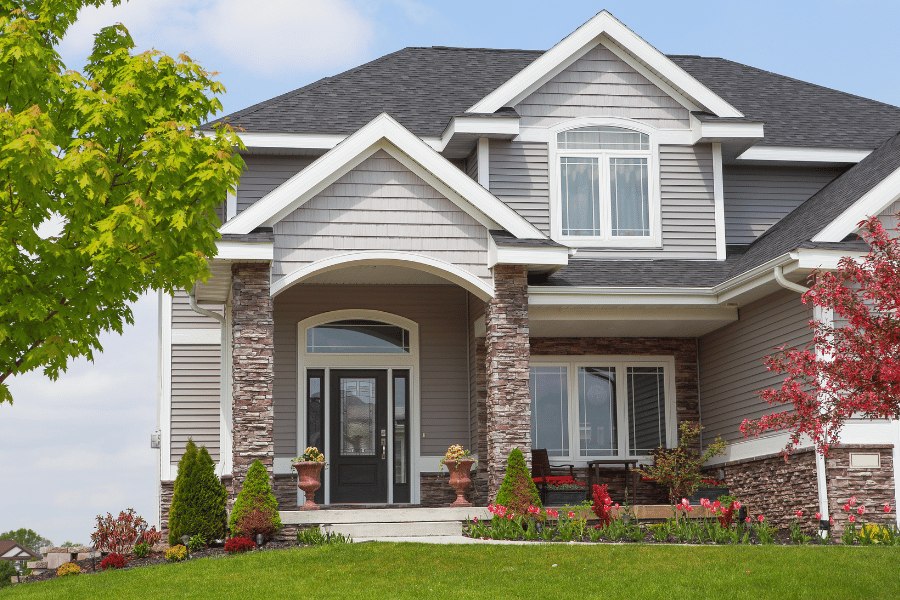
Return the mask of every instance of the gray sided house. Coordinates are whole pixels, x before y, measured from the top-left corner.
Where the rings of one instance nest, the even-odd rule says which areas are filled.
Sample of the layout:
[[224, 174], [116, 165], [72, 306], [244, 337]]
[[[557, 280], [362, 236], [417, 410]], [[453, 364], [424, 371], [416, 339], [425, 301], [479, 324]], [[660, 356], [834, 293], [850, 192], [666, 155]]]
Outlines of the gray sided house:
[[729, 442], [727, 453], [712, 463], [736, 495], [781, 524], [798, 508], [839, 518], [849, 495], [874, 503], [897, 505], [894, 466], [900, 431], [894, 422], [853, 421], [844, 431], [841, 446], [824, 459], [807, 446], [785, 461], [778, 456], [787, 434], [745, 439], [740, 422], [771, 412], [757, 392], [781, 383], [761, 362], [777, 346], [803, 347], [811, 341], [809, 321], [832, 318], [799, 302], [810, 271], [868, 251], [853, 235], [867, 214], [893, 221], [900, 192], [900, 109], [717, 58], [663, 55], [604, 10], [546, 52], [435, 47], [405, 49], [225, 117], [241, 133], [246, 168], [236, 195], [223, 199], [221, 239], [208, 282], [160, 301], [159, 476], [160, 519], [165, 526], [175, 468], [189, 438], [206, 445], [235, 494], [254, 459], [269, 467], [282, 511], [303, 503], [289, 464], [309, 444], [320, 447], [330, 465], [317, 499], [326, 505], [440, 505], [453, 498], [438, 463], [448, 446], [462, 443], [480, 459], [473, 500], [487, 504], [500, 485], [510, 450], [546, 449], [552, 461], [583, 469], [594, 459], [648, 459], [651, 449], [676, 444], [679, 422], [702, 421], [704, 443], [719, 435]]

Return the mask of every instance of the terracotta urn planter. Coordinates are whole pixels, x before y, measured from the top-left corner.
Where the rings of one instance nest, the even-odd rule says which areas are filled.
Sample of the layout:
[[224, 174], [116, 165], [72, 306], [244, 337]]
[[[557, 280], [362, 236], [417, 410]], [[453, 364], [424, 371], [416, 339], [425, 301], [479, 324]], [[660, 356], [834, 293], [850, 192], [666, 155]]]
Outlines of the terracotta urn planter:
[[293, 462], [292, 465], [298, 473], [298, 487], [304, 492], [306, 500], [305, 504], [298, 509], [300, 510], [317, 510], [321, 508], [313, 500], [314, 493], [321, 487], [320, 476], [324, 463], [316, 461]]
[[464, 491], [471, 485], [470, 470], [475, 461], [471, 459], [464, 459], [459, 461], [451, 460], [446, 460], [444, 463], [448, 470], [450, 475], [449, 484], [457, 492], [457, 498], [450, 506], [467, 507], [473, 506], [465, 500]]

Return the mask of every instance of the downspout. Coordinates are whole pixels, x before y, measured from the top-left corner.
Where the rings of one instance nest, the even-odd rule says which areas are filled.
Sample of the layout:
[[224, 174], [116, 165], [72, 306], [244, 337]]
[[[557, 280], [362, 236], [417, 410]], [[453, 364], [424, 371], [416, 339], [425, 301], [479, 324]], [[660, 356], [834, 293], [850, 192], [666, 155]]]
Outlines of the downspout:
[[[822, 531], [821, 522], [829, 522], [829, 509], [827, 487], [826, 467], [825, 460], [818, 447], [814, 449], [815, 457], [819, 510], [821, 517], [819, 532], [822, 537], [826, 533]], [[777, 283], [782, 287], [789, 290], [803, 294], [809, 291], [806, 287], [787, 280], [784, 276], [782, 265], [774, 267], [774, 276]], [[821, 319], [822, 315], [820, 314], [816, 316], [817, 320]]]
[[[224, 424], [226, 417], [224, 406], [224, 399], [226, 398], [225, 389], [226, 381], [227, 377], [225, 359], [225, 352], [227, 332], [227, 327], [226, 320], [223, 316], [204, 308], [199, 307], [196, 300], [196, 290], [197, 284], [195, 283], [190, 290], [185, 290], [188, 295], [191, 309], [198, 314], [215, 319], [220, 323], [220, 418]], [[227, 443], [225, 439], [220, 439], [220, 450], [219, 463], [217, 469], [217, 474], [220, 478], [225, 474], [226, 456]], [[220, 433], [225, 434], [230, 428], [230, 423], [225, 423], [225, 428], [220, 427]]]

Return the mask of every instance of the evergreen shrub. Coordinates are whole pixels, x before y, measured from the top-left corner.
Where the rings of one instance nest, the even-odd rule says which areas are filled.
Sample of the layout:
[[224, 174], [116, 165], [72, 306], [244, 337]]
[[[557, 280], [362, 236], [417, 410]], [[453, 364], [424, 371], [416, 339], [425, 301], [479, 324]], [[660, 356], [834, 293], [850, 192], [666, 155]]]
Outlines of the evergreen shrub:
[[[268, 473], [265, 466], [257, 459], [248, 470], [243, 486], [235, 502], [229, 523], [229, 527], [234, 537], [245, 537], [248, 533], [244, 532], [244, 521], [252, 514], [257, 511], [261, 512], [271, 526], [272, 534], [282, 526], [278, 512], [278, 504], [271, 490]], [[254, 528], [259, 528], [258, 524], [254, 524]], [[248, 526], [252, 523], [248, 522]]]
[[198, 449], [190, 440], [185, 455], [179, 465], [179, 471], [176, 479], [172, 505], [170, 509], [169, 536], [169, 545], [175, 545], [183, 535], [200, 536], [206, 540], [220, 539], [225, 537], [227, 492], [215, 472], [215, 465], [204, 445]]
[[542, 507], [538, 491], [527, 468], [522, 450], [516, 448], [509, 454], [505, 476], [494, 503], [506, 507], [507, 511], [522, 516], [528, 514], [529, 507]]

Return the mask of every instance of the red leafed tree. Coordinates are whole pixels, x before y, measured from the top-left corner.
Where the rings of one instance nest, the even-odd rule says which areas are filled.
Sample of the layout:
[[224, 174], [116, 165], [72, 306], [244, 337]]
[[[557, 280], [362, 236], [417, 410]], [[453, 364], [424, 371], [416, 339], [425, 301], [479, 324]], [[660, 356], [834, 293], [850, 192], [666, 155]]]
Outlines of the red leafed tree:
[[741, 423], [741, 431], [747, 436], [773, 430], [789, 430], [791, 434], [786, 453], [796, 448], [804, 435], [812, 439], [822, 453], [838, 442], [841, 429], [848, 418], [900, 418], [900, 273], [900, 242], [888, 233], [876, 217], [860, 222], [860, 236], [869, 243], [871, 250], [863, 260], [844, 257], [835, 272], [819, 271], [811, 274], [812, 288], [801, 297], [804, 303], [832, 310], [837, 327], [822, 321], [810, 321], [814, 332], [813, 343], [804, 350], [779, 348], [779, 354], [765, 358], [767, 369], [787, 375], [781, 388], [762, 391], [759, 395], [771, 405], [789, 405], [793, 409]]

